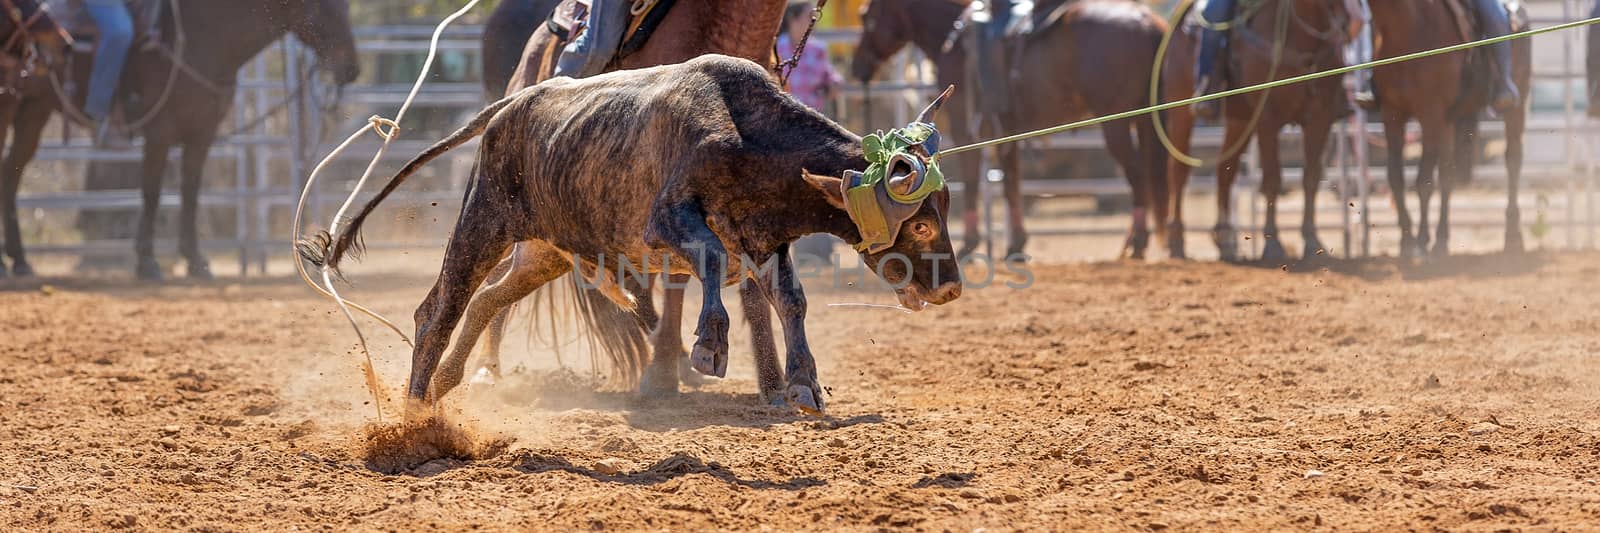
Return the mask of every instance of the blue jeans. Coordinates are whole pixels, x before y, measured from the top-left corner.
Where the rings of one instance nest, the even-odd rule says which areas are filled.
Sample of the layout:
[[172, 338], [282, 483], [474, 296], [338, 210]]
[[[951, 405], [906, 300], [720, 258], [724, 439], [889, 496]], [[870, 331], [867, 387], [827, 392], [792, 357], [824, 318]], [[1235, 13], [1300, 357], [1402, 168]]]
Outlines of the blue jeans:
[[[1472, 5], [1476, 20], [1483, 34], [1482, 38], [1490, 38], [1503, 36], [1511, 32], [1509, 17], [1507, 12], [1499, 0], [1472, 0]], [[1511, 65], [1511, 43], [1507, 41], [1491, 45], [1493, 58], [1506, 85], [1510, 87]]]
[[[1203, 80], [1212, 76], [1219, 53], [1225, 42], [1225, 32], [1206, 28], [1202, 32], [1196, 71], [1196, 80]], [[1207, 0], [1204, 5], [1201, 12], [1202, 18], [1209, 24], [1213, 25], [1230, 23], [1233, 19], [1237, 0]]]
[[89, 91], [84, 110], [87, 115], [96, 120], [103, 120], [109, 113], [113, 103], [132, 42], [134, 29], [131, 15], [122, 0], [85, 0], [85, 9], [97, 26], [98, 36], [89, 85]]
[[554, 75], [581, 78], [601, 73], [613, 57], [620, 46], [629, 22], [630, 2], [622, 0], [593, 0], [588, 17], [588, 28], [564, 48], [558, 61]]

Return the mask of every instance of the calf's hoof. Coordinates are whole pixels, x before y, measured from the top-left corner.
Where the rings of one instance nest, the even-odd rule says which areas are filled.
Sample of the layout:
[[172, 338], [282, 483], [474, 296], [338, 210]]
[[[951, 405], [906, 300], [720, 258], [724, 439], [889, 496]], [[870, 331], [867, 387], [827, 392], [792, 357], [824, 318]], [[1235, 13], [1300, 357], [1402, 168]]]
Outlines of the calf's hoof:
[[486, 367], [481, 367], [475, 371], [473, 375], [468, 381], [469, 385], [483, 385], [492, 386], [498, 381], [499, 373]]
[[140, 257], [137, 262], [135, 272], [138, 279], [148, 281], [161, 281], [163, 277], [162, 269], [159, 263], [153, 257]]
[[715, 350], [700, 344], [696, 344], [689, 358], [689, 364], [696, 371], [702, 374], [721, 378], [726, 376], [728, 360], [726, 350]]
[[808, 415], [815, 416], [822, 416], [825, 412], [825, 404], [822, 391], [820, 386], [811, 386], [799, 384], [791, 384], [785, 391], [785, 399], [790, 406]]

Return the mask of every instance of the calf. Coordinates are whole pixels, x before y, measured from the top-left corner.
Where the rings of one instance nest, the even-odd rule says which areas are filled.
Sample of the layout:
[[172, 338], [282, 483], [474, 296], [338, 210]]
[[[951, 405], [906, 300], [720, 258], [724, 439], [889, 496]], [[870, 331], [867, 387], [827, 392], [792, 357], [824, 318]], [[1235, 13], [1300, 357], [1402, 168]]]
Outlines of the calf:
[[[912, 146], [915, 162], [891, 167], [874, 192], [861, 184], [869, 163], [860, 138], [787, 96], [754, 62], [722, 56], [705, 56], [681, 64], [618, 72], [580, 80], [557, 77], [490, 105], [466, 126], [409, 162], [326, 248], [302, 248], [334, 270], [344, 255], [359, 251], [359, 230], [372, 211], [421, 165], [478, 135], [483, 135], [469, 187], [436, 284], [416, 312], [417, 332], [407, 396], [412, 400], [436, 401], [445, 391], [430, 388], [438, 362], [472, 294], [514, 243], [523, 242], [511, 278], [528, 292], [577, 268], [620, 304], [644, 315], [655, 311], [637, 305], [627, 283], [619, 283], [628, 265], [645, 271], [695, 275], [704, 283], [693, 358], [702, 372], [725, 373], [730, 320], [721, 300], [721, 287], [749, 278], [759, 282], [761, 295], [777, 309], [787, 342], [787, 396], [799, 409], [821, 410], [822, 392], [804, 332], [805, 301], [787, 245], [803, 235], [826, 231], [858, 247], [867, 266], [895, 288], [902, 304], [912, 310], [957, 299], [962, 286], [946, 230], [948, 191], [911, 168], [927, 162], [937, 143]], [[917, 121], [927, 123], [943, 96]], [[746, 263], [774, 268], [739, 268]]]

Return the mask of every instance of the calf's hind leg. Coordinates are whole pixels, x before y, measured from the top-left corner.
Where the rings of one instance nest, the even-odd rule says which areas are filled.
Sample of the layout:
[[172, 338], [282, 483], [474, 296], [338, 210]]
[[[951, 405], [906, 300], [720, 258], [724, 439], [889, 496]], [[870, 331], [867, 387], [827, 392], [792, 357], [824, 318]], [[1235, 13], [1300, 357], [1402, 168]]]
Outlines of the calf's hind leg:
[[[461, 330], [456, 336], [455, 345], [432, 380], [430, 399], [436, 402], [462, 381], [467, 360], [486, 326], [502, 317], [505, 310], [545, 284], [560, 277], [571, 269], [571, 264], [561, 252], [542, 241], [529, 241], [518, 244], [510, 260], [510, 269], [500, 280], [484, 288], [473, 298], [467, 308]], [[495, 343], [500, 340], [491, 335], [490, 342]]]
[[429, 400], [429, 388], [440, 358], [449, 343], [452, 332], [476, 289], [517, 239], [511, 235], [500, 206], [493, 205], [485, 196], [482, 183], [477, 183], [478, 190], [470, 191], [447, 247], [439, 276], [430, 292], [413, 315], [417, 326], [407, 393], [408, 399], [416, 401]]

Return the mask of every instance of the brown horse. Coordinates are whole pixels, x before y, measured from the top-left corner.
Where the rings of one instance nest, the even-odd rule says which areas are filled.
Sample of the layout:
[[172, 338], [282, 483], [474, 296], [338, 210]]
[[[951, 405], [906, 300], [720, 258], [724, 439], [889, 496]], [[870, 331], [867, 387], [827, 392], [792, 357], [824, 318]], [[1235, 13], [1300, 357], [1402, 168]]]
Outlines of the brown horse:
[[[1116, 0], [1040, 3], [1034, 31], [1007, 45], [1007, 60], [1025, 68], [1006, 68], [1012, 75], [1009, 111], [985, 121], [983, 135], [1005, 135], [1142, 107], [1147, 103], [1151, 68], [1166, 23], [1140, 3]], [[970, 2], [965, 0], [873, 0], [863, 10], [864, 29], [852, 63], [852, 76], [866, 83], [889, 57], [911, 42], [935, 62], [940, 86], [956, 83], [969, 87], [972, 59], [960, 42], [949, 43], [952, 27]], [[1154, 205], [1158, 219], [1164, 218], [1164, 160], [1156, 141], [1152, 120], [1142, 118], [1114, 121], [1101, 126], [1106, 146], [1122, 169], [1133, 191], [1134, 213], [1126, 248], [1137, 258], [1143, 256], [1148, 237], [1147, 207]], [[1027, 238], [1022, 213], [1020, 146], [1014, 143], [998, 147], [1008, 208], [1008, 256], [1022, 253]], [[965, 186], [962, 255], [974, 250], [979, 236], [977, 213], [980, 173], [976, 157], [967, 156], [957, 168]], [[970, 119], [978, 105], [969, 98], [957, 99], [951, 142], [964, 143], [974, 136]], [[978, 38], [969, 31], [956, 37], [962, 41]]]
[[[666, 286], [662, 314], [655, 316], [649, 291], [642, 287], [628, 287], [639, 299], [639, 313], [623, 310], [594, 290], [579, 290], [580, 311], [624, 381], [638, 379], [641, 393], [657, 396], [676, 393], [680, 379], [692, 380], [695, 375], [680, 364], [685, 361], [681, 329], [682, 310], [688, 275], [673, 275]], [[764, 0], [754, 5], [733, 0], [677, 0], [645, 45], [634, 53], [613, 61], [607, 70], [622, 70], [683, 62], [701, 55], [716, 53], [754, 60], [771, 70], [775, 65], [774, 50], [786, 1]], [[433, 395], [438, 398], [460, 383], [467, 359], [481, 334], [489, 332], [484, 358], [491, 371], [497, 367], [499, 346], [510, 305], [524, 298], [540, 285], [531, 269], [533, 248], [518, 245], [490, 278], [498, 280], [485, 285], [467, 308], [457, 340], [431, 386]], [[752, 339], [762, 397], [772, 401], [781, 401], [789, 395], [777, 364], [776, 346], [771, 327], [770, 303], [751, 281], [740, 288], [745, 315], [752, 328]], [[523, 49], [522, 58], [506, 89], [508, 94], [550, 78], [562, 43], [543, 22], [544, 18], [528, 19], [539, 10], [523, 8], [504, 15], [537, 25]], [[787, 381], [805, 388], [814, 400], [798, 402], [806, 408], [822, 409], [822, 393], [816, 381], [814, 362], [808, 353], [789, 355]], [[649, 332], [652, 357], [645, 368], [639, 332]], [[485, 43], [500, 46], [517, 33], [508, 31], [485, 37]], [[571, 10], [571, 1], [560, 4], [556, 10]], [[486, 68], [486, 82], [497, 76]]]
[[[359, 72], [347, 0], [178, 0], [163, 11], [161, 47], [130, 53], [124, 85], [142, 96], [137, 103], [127, 99], [129, 117], [151, 116], [143, 126], [142, 205], [136, 243], [138, 277], [159, 280], [162, 271], [154, 256], [153, 235], [169, 147], [183, 147], [180, 223], [180, 252], [187, 259], [189, 276], [203, 279], [211, 276], [207, 260], [199, 249], [197, 231], [198, 198], [203, 168], [220, 124], [233, 103], [238, 69], [269, 45], [291, 31], [314, 50], [341, 85], [354, 80]], [[24, 168], [36, 154], [43, 128], [54, 111], [64, 105], [52, 85], [67, 86], [63, 73], [75, 70], [65, 64], [51, 71], [54, 81], [43, 75], [30, 78], [23, 90], [21, 110], [12, 122], [17, 136], [0, 170], [6, 221], [6, 248], [15, 265], [27, 265], [17, 229], [15, 195]], [[181, 50], [180, 69], [166, 55]]]
[[[1485, 48], [1434, 56], [1405, 64], [1375, 68], [1372, 81], [1383, 118], [1388, 154], [1388, 177], [1402, 235], [1402, 256], [1421, 256], [1429, 252], [1429, 205], [1437, 171], [1440, 200], [1438, 227], [1432, 253], [1441, 256], [1449, 253], [1449, 205], [1452, 188], [1470, 178], [1473, 157], [1472, 140], [1476, 135], [1480, 113], [1487, 107], [1494, 70]], [[1369, 0], [1377, 43], [1375, 56], [1380, 59], [1457, 44], [1471, 39], [1472, 30], [1465, 28], [1444, 0]], [[1523, 249], [1517, 200], [1531, 68], [1531, 45], [1524, 39], [1513, 44], [1513, 78], [1524, 99], [1505, 118], [1507, 147], [1506, 160], [1509, 182], [1505, 247], [1509, 252]], [[1405, 125], [1413, 118], [1421, 124], [1423, 150], [1415, 181], [1421, 211], [1416, 233], [1404, 199], [1404, 149]], [[1526, 27], [1526, 14], [1513, 12], [1513, 26]]]
[[[0, 10], [5, 11], [0, 17], [0, 145], [4, 145], [14, 119], [21, 110], [22, 90], [32, 78], [42, 74], [43, 55], [58, 55], [64, 52], [64, 33], [43, 7], [42, 3], [35, 0], [0, 0]], [[4, 211], [6, 222], [4, 241], [8, 247], [17, 250], [13, 255], [13, 273], [18, 276], [29, 276], [34, 272], [20, 253], [20, 231], [16, 224], [15, 203], [18, 188], [13, 181], [4, 181], [0, 186], [0, 210]], [[6, 276], [6, 266], [0, 261], [0, 277]]]
[[484, 90], [490, 101], [498, 100], [505, 95], [512, 76], [522, 61], [524, 48], [534, 31], [545, 22], [560, 0], [504, 0], [497, 5], [495, 9], [485, 21], [482, 39], [482, 65]]
[[[1253, 136], [1257, 144], [1263, 194], [1267, 200], [1263, 261], [1278, 261], [1287, 257], [1277, 226], [1277, 204], [1282, 186], [1279, 135], [1285, 125], [1298, 124], [1303, 132], [1304, 168], [1304, 206], [1301, 231], [1304, 242], [1303, 257], [1312, 257], [1324, 250], [1315, 230], [1315, 200], [1324, 172], [1323, 156], [1330, 130], [1347, 104], [1340, 79], [1335, 77], [1231, 97], [1224, 102], [1225, 148], [1241, 146]], [[1236, 88], [1343, 66], [1340, 51], [1351, 19], [1342, 2], [1322, 0], [1264, 0], [1248, 23], [1233, 30], [1226, 76]], [[1217, 189], [1218, 221], [1212, 234], [1223, 260], [1236, 259], [1237, 233], [1231, 225], [1232, 185], [1237, 175], [1240, 153], [1236, 150], [1219, 163]], [[1173, 219], [1166, 225], [1169, 256], [1185, 257], [1182, 199], [1190, 168], [1174, 159], [1168, 169], [1170, 182], [1168, 202]], [[1183, 99], [1192, 94], [1194, 58], [1187, 50], [1199, 28], [1186, 24], [1178, 53], [1169, 55], [1166, 72], [1187, 71], [1168, 86], [1167, 100]], [[1187, 153], [1193, 121], [1190, 109], [1173, 113], [1172, 136], [1175, 147]]]

